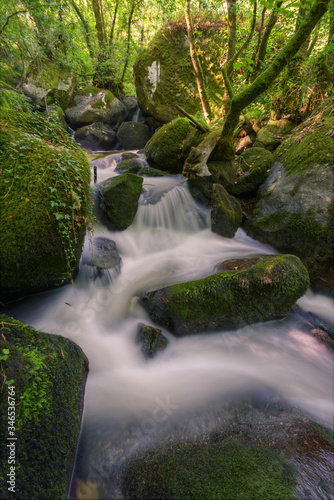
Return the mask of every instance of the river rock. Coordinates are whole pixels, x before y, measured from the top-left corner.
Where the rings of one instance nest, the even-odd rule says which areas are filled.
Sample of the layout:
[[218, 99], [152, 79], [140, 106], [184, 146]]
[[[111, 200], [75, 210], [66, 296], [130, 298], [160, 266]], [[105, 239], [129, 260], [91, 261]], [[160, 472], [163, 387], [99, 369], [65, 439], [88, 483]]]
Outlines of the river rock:
[[144, 149], [148, 162], [153, 162], [153, 166], [165, 171], [169, 171], [173, 173], [182, 173], [183, 166], [184, 162], [188, 155], [192, 144], [200, 142], [198, 135], [190, 125], [190, 121], [185, 118], [179, 118], [158, 129], [153, 136], [147, 143]]
[[159, 177], [168, 175], [167, 173], [155, 168], [154, 168], [147, 165], [145, 166], [144, 166], [137, 171], [138, 175], [146, 176], [151, 177]]
[[10, 438], [8, 426], [8, 397], [12, 396], [15, 406], [14, 434], [16, 441], [5, 441], [16, 444], [13, 449], [16, 460], [15, 471], [15, 493], [8, 491], [8, 483], [10, 470], [7, 453], [2, 453], [0, 459], [0, 468], [5, 473], [0, 475], [0, 487], [3, 494], [2, 498], [67, 498], [81, 427], [84, 402], [84, 392], [88, 369], [88, 361], [81, 348], [72, 341], [59, 335], [41, 332], [1, 313], [2, 334], [0, 338], [0, 351], [7, 349], [9, 354], [7, 359], [1, 361], [1, 378], [5, 377], [12, 389], [6, 385], [0, 393], [0, 435]]
[[141, 346], [141, 351], [143, 352], [144, 356], [150, 358], [156, 355], [160, 351], [165, 349], [168, 345], [168, 341], [161, 332], [161, 330], [141, 323], [138, 328], [136, 339], [137, 343]]
[[69, 105], [73, 98], [76, 87], [76, 77], [70, 68], [56, 66], [55, 62], [47, 60], [42, 63], [40, 59], [31, 63], [27, 69], [24, 82], [22, 87], [24, 94], [31, 98], [37, 106], [45, 107], [50, 104], [58, 103], [63, 110]]
[[128, 96], [123, 98], [122, 97], [121, 101], [124, 105], [127, 111], [127, 115], [126, 119], [131, 120], [135, 112], [138, 107], [138, 103], [136, 97], [132, 96]]
[[124, 230], [131, 224], [136, 214], [138, 203], [142, 188], [143, 178], [137, 175], [130, 173], [124, 173], [101, 183], [98, 188], [102, 196], [101, 204], [101, 208], [105, 215], [106, 215], [109, 226], [112, 230]]
[[123, 122], [119, 128], [117, 132], [117, 137], [122, 146], [126, 150], [134, 150], [143, 149], [150, 138], [151, 135], [149, 126], [143, 123], [130, 121], [128, 122]]
[[65, 109], [65, 114], [70, 125], [74, 130], [85, 125], [89, 125], [95, 122], [101, 122], [111, 124], [116, 124], [121, 122], [127, 117], [127, 110], [123, 103], [117, 99], [111, 91], [94, 87], [87, 87], [76, 96], [71, 106]]
[[212, 231], [224, 237], [233, 238], [242, 221], [242, 211], [240, 201], [228, 194], [228, 193], [222, 185], [218, 184], [213, 184], [212, 188], [211, 209], [211, 227]]
[[249, 148], [241, 154], [236, 162], [237, 164], [237, 178], [235, 182], [231, 187], [229, 191], [233, 194], [242, 196], [243, 195], [254, 193], [267, 177], [267, 174], [274, 162], [274, 157], [271, 152], [263, 148], [257, 147]]
[[[185, 23], [179, 20], [175, 22], [171, 22], [165, 27], [158, 31], [147, 46], [140, 53], [134, 65], [134, 75], [138, 104], [145, 114], [150, 115], [161, 123], [167, 123], [180, 115], [174, 105], [178, 104], [191, 114], [202, 113], [202, 109], [189, 50], [189, 42]], [[210, 94], [214, 96], [210, 102], [214, 117], [218, 119], [223, 100], [223, 96], [221, 90], [224, 86], [220, 63], [219, 47], [221, 47], [220, 33], [223, 26], [221, 21], [212, 21], [198, 22], [193, 18], [194, 28], [202, 32], [196, 41], [199, 45], [198, 49], [201, 54], [201, 64], [206, 84], [210, 90]]]
[[84, 263], [89, 265], [94, 266], [100, 269], [106, 269], [119, 268], [122, 260], [118, 252], [116, 243], [108, 238], [104, 237], [96, 237], [93, 242], [93, 243], [84, 259]]
[[0, 108], [0, 161], [2, 168], [0, 179], [0, 189], [3, 194], [1, 210], [1, 235], [0, 258], [1, 263], [0, 292], [0, 301], [4, 302], [34, 292], [45, 290], [67, 282], [78, 269], [86, 227], [86, 221], [89, 215], [90, 167], [83, 152], [67, 133], [51, 121], [45, 120], [42, 115], [30, 114], [22, 112], [16, 113]]
[[287, 314], [296, 301], [305, 293], [309, 285], [309, 277], [306, 269], [298, 258], [292, 255], [273, 255], [261, 257], [250, 267], [246, 269], [240, 268], [215, 274], [199, 280], [177, 284], [143, 294], [140, 298], [140, 302], [153, 320], [158, 324], [167, 327], [177, 336], [183, 336], [202, 331], [239, 327], [254, 323], [271, 320], [283, 317]]
[[245, 228], [250, 235], [273, 246], [279, 251], [292, 253], [300, 257], [310, 274], [311, 282], [319, 290], [334, 290], [333, 261], [334, 242], [333, 238], [334, 204], [333, 196], [334, 174], [334, 142], [333, 138], [334, 118], [330, 104], [319, 109], [312, 116], [293, 131], [290, 138], [277, 149], [275, 156], [277, 160], [265, 182], [259, 190], [257, 203], [250, 217], [246, 222]]
[[280, 145], [284, 138], [287, 133], [291, 131], [294, 126], [292, 123], [287, 120], [283, 121], [285, 122], [276, 121], [261, 128], [258, 132], [254, 143], [254, 147], [260, 147], [273, 151]]
[[112, 145], [116, 136], [116, 133], [109, 124], [100, 122], [96, 122], [94, 123], [80, 128], [75, 132], [74, 137], [77, 142], [83, 147], [90, 150], [94, 151], [102, 149], [107, 150], [112, 150]]
[[135, 174], [140, 170], [143, 165], [142, 161], [141, 161], [138, 156], [137, 158], [133, 158], [125, 159], [118, 163], [115, 169], [115, 171], [120, 172], [124, 172], [135, 173]]

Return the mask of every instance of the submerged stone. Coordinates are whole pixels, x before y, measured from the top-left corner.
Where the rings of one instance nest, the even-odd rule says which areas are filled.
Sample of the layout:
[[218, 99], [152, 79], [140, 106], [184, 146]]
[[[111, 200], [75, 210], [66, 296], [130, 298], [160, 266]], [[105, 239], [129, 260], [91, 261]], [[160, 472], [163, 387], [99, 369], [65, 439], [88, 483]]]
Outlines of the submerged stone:
[[298, 258], [292, 255], [272, 255], [258, 258], [251, 267], [245, 269], [237, 267], [236, 269], [218, 273], [199, 280], [173, 285], [154, 291], [143, 294], [140, 298], [140, 302], [156, 323], [169, 328], [177, 337], [205, 331], [241, 327], [249, 324], [281, 318], [285, 316], [294, 304], [306, 291], [309, 285], [309, 277], [306, 269]]
[[161, 330], [141, 323], [139, 326], [136, 338], [137, 342], [141, 347], [141, 350], [146, 357], [152, 357], [156, 355], [160, 351], [165, 349], [168, 345], [168, 341], [161, 332]]

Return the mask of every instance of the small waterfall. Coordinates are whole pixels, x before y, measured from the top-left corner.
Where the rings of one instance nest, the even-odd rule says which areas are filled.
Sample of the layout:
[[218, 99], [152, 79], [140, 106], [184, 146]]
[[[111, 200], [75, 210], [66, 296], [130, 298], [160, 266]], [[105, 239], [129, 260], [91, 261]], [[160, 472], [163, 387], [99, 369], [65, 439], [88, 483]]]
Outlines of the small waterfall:
[[143, 115], [142, 114], [141, 110], [139, 106], [138, 105], [130, 121], [137, 122], [139, 122]]

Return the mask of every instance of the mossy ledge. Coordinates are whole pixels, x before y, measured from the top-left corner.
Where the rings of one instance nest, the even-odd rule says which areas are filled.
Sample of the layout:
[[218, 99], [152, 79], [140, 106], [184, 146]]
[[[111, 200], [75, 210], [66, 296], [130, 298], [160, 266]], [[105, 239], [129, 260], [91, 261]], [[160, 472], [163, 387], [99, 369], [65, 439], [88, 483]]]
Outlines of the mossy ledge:
[[306, 291], [309, 285], [309, 278], [307, 270], [298, 258], [292, 255], [272, 255], [257, 258], [255, 264], [247, 269], [240, 267], [232, 271], [220, 272], [199, 280], [178, 284], [143, 294], [140, 298], [140, 302], [148, 312], [153, 320], [159, 324], [168, 328], [177, 336], [181, 336], [203, 331], [240, 327], [248, 324], [271, 320], [283, 317], [287, 314], [293, 305]]
[[[1, 448], [0, 489], [2, 493], [1, 498], [8, 498], [39, 500], [43, 498], [65, 499], [68, 490], [81, 426], [85, 385], [88, 372], [88, 360], [79, 346], [64, 337], [41, 332], [1, 313], [0, 318], [1, 335], [0, 340], [0, 351], [9, 350], [8, 360], [1, 360], [0, 427], [3, 444]], [[8, 434], [8, 421], [9, 393], [14, 394], [15, 406], [15, 463], [8, 464], [8, 450], [6, 446]], [[11, 465], [15, 467], [15, 496], [8, 488], [7, 480]], [[10, 388], [6, 383], [10, 382]]]

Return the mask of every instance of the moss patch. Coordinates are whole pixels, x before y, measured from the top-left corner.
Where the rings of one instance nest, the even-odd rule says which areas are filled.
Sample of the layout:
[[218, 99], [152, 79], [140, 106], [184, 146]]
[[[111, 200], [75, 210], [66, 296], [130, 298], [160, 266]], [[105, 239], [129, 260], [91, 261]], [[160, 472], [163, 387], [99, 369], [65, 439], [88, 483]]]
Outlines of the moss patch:
[[[15, 498], [29, 498], [33, 500], [43, 498], [64, 498], [68, 488], [80, 430], [83, 405], [83, 394], [88, 368], [88, 361], [80, 348], [73, 342], [60, 336], [40, 332], [14, 319], [2, 314], [0, 318], [1, 335], [0, 342], [0, 351], [7, 348], [10, 353], [6, 361], [1, 361], [0, 423], [1, 434], [5, 440], [8, 436], [8, 418], [7, 413], [9, 392], [15, 392], [15, 437], [17, 437], [15, 459], [15, 473], [16, 479]], [[0, 488], [2, 492], [7, 491], [6, 476], [9, 471], [7, 448], [2, 446], [0, 458]], [[4, 376], [8, 380], [13, 379], [12, 389], [8, 390], [3, 382]]]
[[263, 183], [267, 175], [267, 172], [273, 164], [274, 160], [273, 154], [269, 151], [262, 148], [254, 147], [245, 151], [239, 158], [237, 162], [237, 180], [230, 190], [232, 194], [241, 195], [252, 193]]
[[145, 458], [131, 468], [124, 481], [123, 487], [129, 498], [146, 499], [201, 499], [255, 500], [292, 500], [295, 483], [295, 472], [291, 465], [272, 451], [256, 446], [246, 446], [233, 441], [223, 444], [212, 444], [204, 446], [193, 446], [179, 451], [167, 453], [158, 458], [153, 459]]

